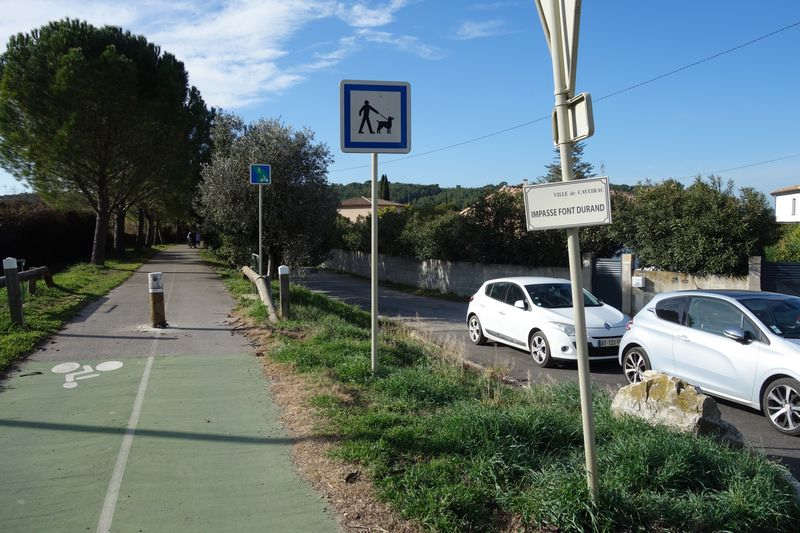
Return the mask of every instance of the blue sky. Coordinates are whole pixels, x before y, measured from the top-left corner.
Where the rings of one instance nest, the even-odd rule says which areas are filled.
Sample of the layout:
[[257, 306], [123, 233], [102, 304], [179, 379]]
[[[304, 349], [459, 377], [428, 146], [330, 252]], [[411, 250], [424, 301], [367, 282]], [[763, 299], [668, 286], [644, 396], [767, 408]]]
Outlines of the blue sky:
[[[66, 15], [100, 24], [114, 24], [144, 35], [185, 62], [193, 84], [198, 86], [209, 104], [238, 113], [248, 120], [278, 116], [291, 125], [311, 127], [336, 157], [329, 176], [334, 183], [369, 179], [368, 155], [339, 152], [338, 83], [342, 78], [409, 81], [412, 95], [412, 158], [392, 163], [399, 156], [381, 155], [381, 170], [393, 181], [469, 186], [539, 177], [553, 157], [549, 119], [469, 144], [423, 156], [419, 154], [549, 115], [553, 104], [552, 69], [534, 1], [410, 0], [340, 2], [329, 0], [249, 0], [209, 2], [169, 1], [116, 2], [109, 0], [0, 1], [0, 41]], [[659, 2], [586, 0], [583, 5], [577, 83], [577, 90], [590, 92], [594, 99], [596, 134], [586, 142], [585, 157], [614, 182], [632, 184], [643, 179], [683, 178], [688, 183], [694, 175], [795, 155], [777, 162], [720, 173], [740, 186], [751, 186], [766, 193], [782, 186], [800, 183], [800, 105], [796, 102], [800, 76], [800, 26], [642, 87], [598, 102], [603, 96], [800, 21], [800, 3], [789, 1], [683, 1]], [[0, 170], [0, 194], [22, 189], [17, 181]]]

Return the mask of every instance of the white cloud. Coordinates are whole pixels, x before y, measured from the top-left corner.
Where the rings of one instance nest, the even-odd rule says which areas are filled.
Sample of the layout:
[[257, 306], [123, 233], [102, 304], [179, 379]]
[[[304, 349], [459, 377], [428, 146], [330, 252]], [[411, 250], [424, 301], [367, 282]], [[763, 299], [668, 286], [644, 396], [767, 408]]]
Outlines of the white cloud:
[[392, 0], [380, 6], [360, 2], [350, 5], [339, 3], [336, 10], [337, 15], [349, 25], [362, 28], [383, 26], [393, 21], [394, 13], [406, 5], [408, 0]]
[[410, 52], [424, 59], [435, 60], [443, 58], [444, 54], [442, 50], [438, 48], [424, 43], [414, 36], [393, 34], [389, 32], [372, 30], [367, 29], [357, 30], [357, 35], [367, 41], [374, 43], [387, 44], [395, 47], [401, 50]]
[[487, 2], [483, 2], [471, 5], [468, 9], [479, 11], [487, 11], [503, 9], [509, 7], [516, 7], [522, 5], [523, 2], [511, 0], [500, 0], [502, 1]]
[[456, 38], [464, 40], [493, 36], [506, 33], [505, 22], [500, 19], [493, 19], [484, 21], [466, 21], [456, 30]]
[[307, 72], [332, 67], [360, 48], [357, 36], [354, 35], [341, 38], [338, 43], [338, 45], [334, 50], [324, 53], [315, 53], [313, 61], [301, 66], [296, 70], [299, 72]]
[[[150, 0], [123, 3], [113, 0], [0, 0], [0, 48], [4, 46], [11, 35], [32, 30], [50, 21], [67, 17], [84, 20], [96, 25], [114, 24], [144, 36], [185, 63], [192, 84], [199, 87], [208, 104], [228, 108], [240, 107], [261, 100], [271, 93], [283, 91], [305, 79], [311, 72], [333, 66], [360, 49], [368, 42], [386, 44], [426, 59], [442, 58], [442, 52], [415, 37], [374, 30], [394, 21], [398, 11], [408, 4], [410, 0], [391, 0], [383, 2], [358, 1], [350, 3], [332, 0], [224, 0], [213, 3], [186, 1]], [[332, 50], [315, 54], [301, 63], [289, 54], [291, 38], [314, 20], [337, 18], [356, 30], [354, 34], [340, 37]]]

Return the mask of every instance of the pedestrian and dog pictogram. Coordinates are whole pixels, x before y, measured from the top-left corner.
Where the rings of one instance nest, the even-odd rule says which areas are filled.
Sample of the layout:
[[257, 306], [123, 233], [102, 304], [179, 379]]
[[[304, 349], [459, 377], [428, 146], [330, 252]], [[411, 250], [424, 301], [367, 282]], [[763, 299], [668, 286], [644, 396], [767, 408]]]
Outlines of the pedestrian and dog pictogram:
[[408, 153], [410, 149], [410, 87], [408, 83], [402, 82], [368, 81], [354, 81], [344, 80], [340, 84], [342, 144], [342, 151], [347, 152], [378, 153]]
[[377, 133], [380, 134], [382, 129], [386, 129], [386, 134], [391, 134], [392, 121], [395, 119], [392, 116], [386, 117], [376, 109], [370, 105], [369, 101], [365, 100], [363, 105], [359, 111], [359, 116], [363, 116], [359, 129], [359, 134], [363, 134], [364, 125], [366, 125], [370, 133], [373, 133], [372, 125], [368, 113], [373, 112], [382, 117], [385, 121], [378, 121], [377, 129]]

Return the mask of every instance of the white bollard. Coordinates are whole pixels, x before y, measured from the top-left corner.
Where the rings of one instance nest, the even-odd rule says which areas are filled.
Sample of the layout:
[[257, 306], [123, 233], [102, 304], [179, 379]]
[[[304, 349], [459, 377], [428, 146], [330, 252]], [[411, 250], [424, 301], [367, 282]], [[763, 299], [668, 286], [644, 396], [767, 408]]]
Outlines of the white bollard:
[[289, 317], [289, 275], [290, 271], [289, 267], [285, 265], [280, 265], [278, 269], [280, 288], [280, 296], [281, 318], [285, 320]]
[[3, 260], [3, 266], [6, 283], [8, 302], [11, 320], [15, 325], [23, 326], [23, 319], [22, 298], [18, 274], [18, 264], [16, 258], [8, 257]]

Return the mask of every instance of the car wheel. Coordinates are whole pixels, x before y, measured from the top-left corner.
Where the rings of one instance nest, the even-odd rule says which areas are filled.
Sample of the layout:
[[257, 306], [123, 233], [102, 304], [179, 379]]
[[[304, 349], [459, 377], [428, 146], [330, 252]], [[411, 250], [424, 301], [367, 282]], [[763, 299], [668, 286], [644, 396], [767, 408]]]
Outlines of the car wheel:
[[764, 391], [762, 398], [763, 411], [775, 429], [783, 433], [791, 435], [800, 435], [800, 382], [791, 378], [781, 378], [770, 383]]
[[530, 353], [534, 363], [543, 368], [552, 366], [553, 362], [548, 342], [546, 337], [540, 330], [531, 335], [529, 341]]
[[474, 344], [479, 345], [485, 344], [486, 338], [483, 333], [482, 327], [477, 315], [473, 314], [470, 317], [468, 321], [468, 330], [470, 339]]
[[649, 359], [645, 350], [638, 346], [627, 349], [624, 354], [622, 363], [623, 371], [628, 382], [632, 384], [642, 382], [644, 371], [652, 369]]

